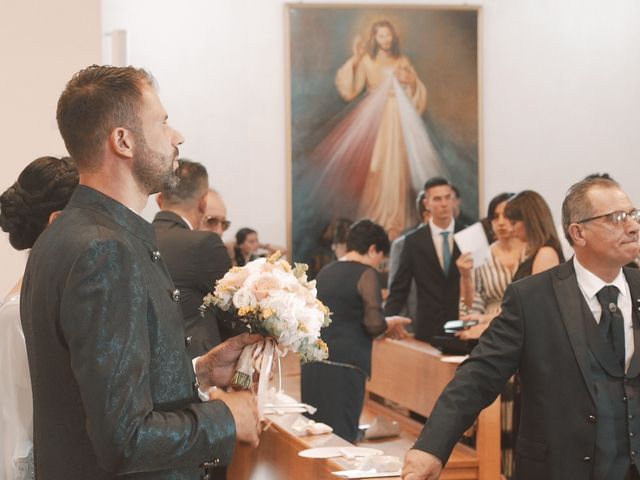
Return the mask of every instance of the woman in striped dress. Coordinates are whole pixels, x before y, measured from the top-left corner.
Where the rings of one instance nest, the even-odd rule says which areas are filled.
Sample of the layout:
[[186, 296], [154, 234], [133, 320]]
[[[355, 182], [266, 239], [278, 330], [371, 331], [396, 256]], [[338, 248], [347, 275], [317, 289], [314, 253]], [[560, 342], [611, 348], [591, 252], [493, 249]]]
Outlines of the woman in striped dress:
[[461, 287], [462, 313], [467, 314], [464, 318], [480, 320], [478, 325], [459, 333], [459, 337], [463, 339], [476, 339], [486, 330], [491, 320], [500, 313], [500, 306], [504, 292], [511, 281], [519, 265], [524, 257], [525, 244], [515, 236], [511, 222], [505, 217], [504, 212], [507, 202], [514, 194], [508, 193], [501, 193], [492, 199], [489, 205], [488, 214], [496, 240], [490, 247], [491, 257], [487, 262], [474, 270], [473, 261], [470, 254], [461, 255], [457, 261], [457, 265], [461, 273]]

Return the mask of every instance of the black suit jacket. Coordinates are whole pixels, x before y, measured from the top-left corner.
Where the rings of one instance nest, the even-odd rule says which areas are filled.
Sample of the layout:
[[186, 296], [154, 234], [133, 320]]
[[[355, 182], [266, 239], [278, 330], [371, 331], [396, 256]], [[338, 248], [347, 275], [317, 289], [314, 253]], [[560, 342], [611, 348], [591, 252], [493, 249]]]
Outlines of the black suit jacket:
[[[415, 337], [420, 340], [429, 341], [433, 336], [442, 332], [442, 327], [446, 321], [458, 318], [460, 289], [459, 284], [459, 272], [455, 264], [460, 252], [455, 241], [449, 273], [446, 277], [438, 259], [429, 224], [425, 224], [406, 235], [398, 267], [390, 287], [390, 293], [385, 306], [385, 315], [398, 315], [406, 303], [410, 291], [412, 279], [415, 280], [417, 291], [417, 304], [415, 324]], [[459, 231], [462, 227], [457, 222], [454, 227], [454, 231]]]
[[[511, 284], [505, 293], [501, 313], [491, 324], [468, 359], [458, 368], [455, 378], [444, 390], [414, 448], [430, 452], [446, 462], [453, 447], [462, 434], [473, 422], [481, 410], [493, 402], [511, 376], [518, 370], [521, 384], [521, 417], [516, 449], [516, 477], [520, 480], [589, 480], [595, 449], [597, 417], [595, 398], [597, 394], [592, 377], [584, 319], [584, 300], [578, 286], [573, 263], [569, 261], [545, 272]], [[624, 272], [629, 286], [634, 311], [640, 305], [640, 271], [625, 268]], [[634, 333], [635, 353], [626, 377], [636, 378], [640, 372], [640, 335], [637, 329]]]
[[220, 343], [220, 335], [215, 314], [210, 308], [202, 316], [199, 309], [205, 295], [213, 291], [215, 283], [231, 268], [231, 261], [226, 248], [219, 235], [209, 232], [191, 230], [180, 216], [170, 211], [159, 211], [153, 221], [159, 249], [174, 282], [180, 293], [180, 303], [183, 312], [187, 336], [191, 337], [187, 348], [192, 358], [201, 355]]
[[221, 401], [200, 403], [194, 385], [195, 377], [191, 361], [185, 349], [185, 334], [181, 310], [173, 293], [175, 287], [157, 250], [152, 226], [125, 206], [95, 190], [79, 185], [60, 217], [43, 232], [33, 248], [26, 268], [21, 297], [21, 317], [26, 341], [34, 400], [34, 444], [36, 477], [40, 480], [133, 478], [138, 479], [195, 479], [201, 472], [199, 465], [204, 461], [229, 462], [235, 446], [235, 424], [229, 408]]

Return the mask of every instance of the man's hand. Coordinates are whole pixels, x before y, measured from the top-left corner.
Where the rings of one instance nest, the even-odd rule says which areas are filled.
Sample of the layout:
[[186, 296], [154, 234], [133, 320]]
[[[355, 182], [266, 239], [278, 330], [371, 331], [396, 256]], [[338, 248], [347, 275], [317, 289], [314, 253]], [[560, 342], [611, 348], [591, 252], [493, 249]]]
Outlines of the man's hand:
[[439, 480], [443, 467], [442, 462], [432, 454], [418, 450], [410, 449], [405, 456], [401, 477], [404, 480]]
[[255, 447], [259, 444], [260, 422], [258, 410], [257, 398], [251, 391], [241, 391], [225, 392], [220, 389], [216, 389], [210, 395], [210, 400], [220, 400], [224, 402], [230, 410], [234, 419], [236, 428], [236, 436], [237, 440], [250, 444]]
[[235, 372], [237, 361], [244, 347], [255, 343], [262, 339], [261, 335], [255, 334], [243, 333], [230, 339], [219, 345], [200, 357], [196, 361], [196, 375], [201, 387], [201, 390], [205, 391], [212, 386], [223, 387], [228, 386], [232, 379]]
[[384, 334], [385, 338], [398, 339], [402, 339], [407, 338], [410, 334], [406, 331], [405, 327], [411, 323], [411, 319], [406, 317], [398, 316], [391, 316], [386, 318], [386, 322], [388, 327]]

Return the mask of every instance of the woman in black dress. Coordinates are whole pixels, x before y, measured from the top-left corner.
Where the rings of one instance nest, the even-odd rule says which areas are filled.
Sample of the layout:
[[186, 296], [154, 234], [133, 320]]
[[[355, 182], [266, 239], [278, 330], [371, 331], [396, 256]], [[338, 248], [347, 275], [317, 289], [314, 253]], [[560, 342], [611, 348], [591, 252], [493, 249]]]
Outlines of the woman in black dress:
[[349, 228], [347, 235], [347, 253], [343, 258], [324, 267], [317, 276], [318, 298], [333, 312], [331, 325], [322, 330], [322, 338], [329, 346], [329, 358], [325, 361], [303, 365], [301, 379], [302, 401], [319, 409], [311, 418], [330, 425], [336, 434], [353, 443], [357, 439], [359, 419], [364, 401], [366, 379], [371, 375], [371, 354], [373, 338], [383, 334], [393, 338], [406, 337], [405, 327], [411, 320], [403, 317], [383, 317], [381, 289], [376, 268], [389, 250], [390, 242], [382, 227], [368, 220], [360, 220]]
[[513, 278], [513, 282], [531, 275], [539, 273], [564, 262], [564, 258], [551, 212], [546, 202], [536, 191], [525, 190], [508, 200], [505, 210], [505, 216], [512, 222], [515, 236], [527, 244], [525, 252], [526, 258], [520, 265]]

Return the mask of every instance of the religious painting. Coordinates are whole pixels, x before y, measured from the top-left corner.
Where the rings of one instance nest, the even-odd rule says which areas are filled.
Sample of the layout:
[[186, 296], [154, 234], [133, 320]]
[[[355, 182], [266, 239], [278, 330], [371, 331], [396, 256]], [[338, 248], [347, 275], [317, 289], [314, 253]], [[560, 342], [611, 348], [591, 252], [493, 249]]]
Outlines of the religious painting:
[[288, 74], [288, 131], [290, 166], [290, 240], [294, 261], [309, 263], [313, 274], [332, 258], [331, 244], [335, 226], [366, 217], [383, 226], [392, 239], [418, 224], [416, 197], [430, 177], [443, 176], [456, 186], [461, 196], [461, 210], [467, 219], [477, 220], [479, 203], [479, 108], [478, 9], [457, 7], [358, 5], [291, 5], [286, 7]]

